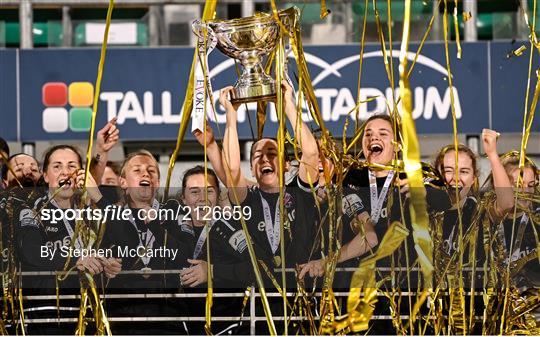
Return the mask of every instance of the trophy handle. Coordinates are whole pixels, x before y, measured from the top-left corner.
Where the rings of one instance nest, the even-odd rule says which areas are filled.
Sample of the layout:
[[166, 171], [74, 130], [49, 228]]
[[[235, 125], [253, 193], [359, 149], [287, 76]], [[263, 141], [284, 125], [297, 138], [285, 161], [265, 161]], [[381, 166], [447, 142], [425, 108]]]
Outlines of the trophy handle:
[[204, 31], [206, 30], [208, 35], [206, 36], [209, 36], [213, 38], [215, 37], [215, 34], [212, 28], [208, 24], [201, 21], [201, 20], [197, 19], [192, 22], [192, 30], [194, 34], [198, 37], [202, 39], [206, 38], [205, 37]]

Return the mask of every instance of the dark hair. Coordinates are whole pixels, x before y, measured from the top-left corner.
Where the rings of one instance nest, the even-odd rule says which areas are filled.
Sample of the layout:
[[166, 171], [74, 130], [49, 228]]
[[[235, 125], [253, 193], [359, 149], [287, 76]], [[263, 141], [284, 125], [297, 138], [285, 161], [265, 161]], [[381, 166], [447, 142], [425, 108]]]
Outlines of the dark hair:
[[10, 156], [10, 150], [8, 145], [5, 139], [4, 139], [0, 137], [0, 151], [5, 152], [7, 158], [8, 157]]
[[[205, 173], [205, 167], [201, 165], [197, 165], [185, 171], [182, 180], [182, 195], [184, 195], [188, 179], [190, 176], [199, 175], [199, 174], [204, 175]], [[218, 178], [213, 169], [207, 168], [206, 171], [208, 176], [214, 177], [213, 178], [216, 184], [218, 195], [219, 193], [220, 187]]]
[[65, 149], [70, 150], [76, 154], [80, 168], [81, 167], [82, 169], [83, 165], [82, 157], [77, 148], [71, 145], [63, 144], [59, 145], [57, 145], [52, 147], [47, 150], [44, 156], [43, 164], [43, 168], [42, 169], [44, 173], [47, 169], [49, 164], [50, 158], [54, 152]]
[[[5, 179], [5, 175], [4, 171], [6, 170], [7, 173], [7, 162], [3, 164], [4, 160], [4, 159], [3, 155], [0, 155], [0, 169], [1, 167], [0, 176], [0, 187], [2, 187], [3, 186], [2, 179]], [[9, 157], [9, 147], [7, 143], [4, 139], [0, 137], [0, 152], [5, 152], [6, 157]]]
[[255, 149], [255, 145], [259, 142], [263, 140], [271, 140], [277, 143], [277, 139], [272, 137], [263, 137], [258, 140], [252, 143], [250, 150], [250, 154], [249, 161], [251, 163]]
[[364, 124], [365, 128], [369, 122], [379, 119], [387, 121], [392, 127], [393, 133], [394, 131], [396, 141], [399, 143], [401, 142], [401, 133], [399, 129], [399, 123], [396, 127], [396, 129], [394, 129], [394, 125], [395, 121], [394, 118], [387, 114], [374, 114], [367, 119]]
[[393, 125], [394, 121], [394, 120], [390, 115], [380, 113], [382, 114], [375, 114], [369, 117], [365, 122], [366, 125], [370, 122], [377, 119], [380, 119], [388, 121], [389, 123]]
[[[457, 150], [458, 153], [463, 153], [467, 154], [470, 158], [472, 162], [473, 171], [475, 177], [473, 187], [473, 191], [475, 192], [479, 189], [478, 175], [477, 158], [475, 154], [468, 146], [459, 143]], [[437, 155], [433, 164], [434, 168], [438, 171], [440, 175], [444, 178], [444, 158], [446, 154], [450, 152], [455, 150], [455, 145], [451, 144], [440, 149]]]
[[106, 166], [107, 167], [108, 167], [118, 176], [120, 176], [121, 169], [119, 165], [115, 162], [111, 161], [107, 161]]
[[9, 170], [8, 166], [10, 161], [15, 158], [22, 155], [28, 156], [35, 160], [39, 168], [39, 164], [37, 160], [37, 159], [30, 155], [23, 153], [17, 153], [8, 157], [8, 159], [6, 165], [3, 165], [0, 173], [3, 179], [5, 179], [7, 178], [8, 168]]

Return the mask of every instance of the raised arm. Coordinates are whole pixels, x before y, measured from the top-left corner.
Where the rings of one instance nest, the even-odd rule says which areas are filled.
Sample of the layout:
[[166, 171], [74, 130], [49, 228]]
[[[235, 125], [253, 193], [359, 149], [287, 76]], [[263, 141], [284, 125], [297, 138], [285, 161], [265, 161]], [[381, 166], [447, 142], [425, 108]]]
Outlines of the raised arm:
[[484, 151], [489, 159], [492, 170], [493, 182], [493, 186], [495, 189], [497, 199], [496, 200], [494, 209], [495, 213], [491, 215], [501, 219], [514, 205], [514, 199], [512, 191], [512, 185], [498, 154], [497, 149], [497, 139], [498, 135], [497, 132], [489, 129], [483, 129], [482, 134], [482, 139]]
[[284, 90], [284, 107], [285, 113], [293, 127], [295, 137], [302, 151], [302, 155], [298, 171], [299, 177], [303, 182], [314, 184], [318, 181], [319, 175], [318, 166], [319, 158], [318, 147], [315, 138], [308, 127], [303, 121], [299, 121], [294, 98], [294, 89], [285, 80], [281, 83]]
[[102, 129], [97, 132], [96, 143], [96, 152], [93, 160], [94, 164], [91, 168], [91, 173], [95, 180], [99, 185], [107, 164], [109, 151], [116, 145], [119, 139], [119, 130], [116, 126], [117, 118], [115, 117], [109, 121]]
[[223, 142], [223, 164], [226, 175], [226, 185], [229, 190], [229, 198], [233, 204], [239, 204], [243, 202], [247, 195], [247, 182], [241, 171], [240, 150], [237, 127], [237, 106], [235, 106], [230, 102], [229, 95], [233, 95], [233, 87], [229, 86], [221, 90], [219, 99], [221, 104], [226, 109], [226, 125]]
[[212, 127], [206, 123], [206, 131], [202, 132], [199, 130], [195, 130], [193, 133], [197, 140], [204, 148], [206, 143], [206, 152], [209, 160], [216, 174], [221, 182], [226, 186], [226, 174], [225, 169], [223, 165], [222, 158], [222, 154], [218, 144], [215, 139]]

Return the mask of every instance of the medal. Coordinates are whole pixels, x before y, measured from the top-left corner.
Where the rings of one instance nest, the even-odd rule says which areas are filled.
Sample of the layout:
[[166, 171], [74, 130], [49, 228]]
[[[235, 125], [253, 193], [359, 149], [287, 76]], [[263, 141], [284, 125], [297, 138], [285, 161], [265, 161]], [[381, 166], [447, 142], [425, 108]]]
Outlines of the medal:
[[383, 186], [380, 195], [378, 195], [378, 189], [375, 174], [370, 170], [368, 170], [369, 179], [370, 187], [371, 215], [371, 219], [373, 224], [377, 224], [381, 215], [381, 211], [388, 192], [389, 188], [394, 176], [395, 171], [389, 171], [387, 178], [386, 178]]
[[280, 267], [281, 265], [281, 257], [279, 256], [274, 256], [273, 260], [276, 267]]
[[[141, 260], [144, 266], [141, 270], [144, 273], [151, 271], [151, 268], [148, 267], [148, 265], [152, 256], [152, 248], [155, 241], [155, 237], [148, 227], [144, 233], [138, 228], [132, 215], [131, 214], [129, 220], [138, 234], [139, 242], [137, 249], [137, 254]], [[159, 204], [155, 198], [153, 202], [152, 209], [157, 211], [159, 208]], [[144, 274], [141, 276], [146, 279], [150, 278], [150, 274]]]
[[146, 266], [141, 269], [142, 273], [143, 271], [142, 277], [146, 279], [148, 279], [150, 276], [150, 274], [148, 274], [152, 269], [149, 267]]

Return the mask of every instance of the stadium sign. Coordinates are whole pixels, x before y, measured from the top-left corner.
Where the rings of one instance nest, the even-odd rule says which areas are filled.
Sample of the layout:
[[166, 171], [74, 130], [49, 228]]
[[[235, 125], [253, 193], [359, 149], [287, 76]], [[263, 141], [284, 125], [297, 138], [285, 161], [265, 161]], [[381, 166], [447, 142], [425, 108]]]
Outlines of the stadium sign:
[[[451, 49], [451, 61], [454, 87], [449, 89], [444, 54], [444, 46], [438, 42], [424, 45], [410, 76], [410, 83], [413, 96], [413, 116], [419, 133], [452, 133], [450, 92], [453, 91], [458, 128], [461, 133], [480, 133], [482, 128], [493, 126], [502, 132], [521, 132], [522, 102], [525, 90], [527, 69], [526, 58], [506, 59], [506, 53], [512, 46], [508, 43], [463, 43], [463, 60], [457, 60]], [[90, 113], [99, 54], [97, 49], [55, 49], [51, 50], [17, 50], [18, 60], [13, 51], [0, 51], [10, 63], [3, 62], [2, 69], [11, 69], [13, 79], [0, 92], [3, 106], [14, 106], [4, 116], [14, 127], [20, 120], [20, 128], [12, 127], [2, 133], [6, 138], [27, 141], [57, 139], [85, 139], [89, 127]], [[98, 127], [113, 117], [117, 117], [123, 140], [174, 140], [177, 134], [193, 53], [192, 48], [148, 48], [118, 49], [108, 51], [99, 102], [97, 123]], [[357, 116], [350, 113], [356, 105], [358, 85], [359, 49], [357, 45], [311, 46], [305, 48], [305, 54], [315, 92], [325, 124], [334, 135], [341, 136], [346, 119], [354, 121]], [[365, 50], [360, 95], [359, 119], [363, 120], [372, 114], [386, 111], [399, 96], [398, 50], [389, 51], [394, 67], [394, 91], [390, 85], [382, 52], [377, 45], [368, 45]], [[210, 55], [209, 66], [213, 88], [218, 89], [230, 84], [237, 78], [234, 62], [216, 51]], [[240, 107], [238, 128], [240, 139], [251, 139], [256, 127], [255, 104], [249, 104], [248, 111]], [[224, 111], [217, 101], [220, 93], [216, 90], [214, 94], [216, 112], [208, 111], [209, 119], [219, 124], [222, 132], [225, 121]], [[271, 104], [264, 134], [274, 134], [277, 129], [277, 117]], [[415, 60], [415, 45], [407, 55], [410, 65]], [[298, 76], [292, 60], [289, 73]], [[347, 134], [352, 135], [355, 123], [351, 123]], [[305, 120], [312, 118], [304, 111]], [[532, 130], [539, 130], [536, 122]], [[17, 83], [16, 70], [20, 75]]]
[[[386, 112], [399, 97], [398, 81], [400, 76], [397, 71], [399, 51], [395, 50], [391, 53], [394, 64], [394, 90], [392, 90], [385, 68], [383, 54], [377, 46], [367, 46], [363, 61], [362, 86], [360, 92], [360, 104], [357, 115], [351, 112], [357, 104], [359, 58], [358, 47], [351, 45], [342, 46], [305, 47], [305, 55], [322, 116], [328, 128], [334, 135], [341, 136], [346, 119], [355, 120], [364, 120], [373, 114]], [[450, 89], [447, 82], [448, 76], [445, 64], [443, 45], [427, 44], [424, 48], [422, 54], [418, 56], [410, 82], [413, 95], [413, 116], [416, 120], [418, 133], [452, 133]], [[461, 132], [472, 133], [478, 132], [480, 127], [488, 127], [488, 88], [482, 84], [487, 80], [487, 65], [479, 67], [466, 60], [453, 65], [455, 110]], [[236, 68], [233, 60], [227, 59], [214, 63], [210, 62], [210, 75], [215, 89], [232, 84], [227, 82], [235, 78]], [[245, 130], [249, 130], [249, 116], [253, 124], [255, 119], [256, 103], [250, 103], [246, 112], [244, 106], [240, 107], [238, 117], [240, 137], [245, 136]], [[218, 105], [219, 89], [214, 94], [216, 113], [209, 116], [211, 120], [221, 124], [225, 124], [225, 110]], [[486, 54], [487, 44], [467, 44], [463, 46], [466, 55]], [[277, 116], [271, 104], [265, 133], [274, 134], [277, 129]], [[411, 64], [415, 59], [416, 53], [412, 50], [407, 56]], [[304, 120], [311, 121], [311, 116], [304, 110]], [[293, 60], [291, 62], [290, 73], [296, 73]], [[355, 133], [352, 125], [347, 131], [348, 135]], [[463, 111], [463, 107], [478, 107], [473, 110]], [[457, 79], [464, 76], [468, 78]]]
[[[345, 86], [340, 88], [332, 87], [334, 83], [331, 76], [342, 78], [346, 76], [351, 76], [351, 72], [346, 72], [349, 65], [357, 65], [359, 60], [358, 54], [342, 58], [330, 64], [315, 55], [306, 52], [305, 56], [308, 64], [315, 74], [312, 84], [315, 88], [314, 93], [317, 98], [324, 122], [342, 122], [347, 118], [357, 120], [357, 114], [351, 112], [356, 106], [357, 89]], [[440, 88], [433, 86], [423, 87], [419, 86], [412, 89], [414, 106], [413, 111], [413, 119], [421, 118], [428, 121], [434, 118], [445, 120], [451, 117], [451, 107], [450, 90], [448, 86]], [[365, 120], [373, 114], [385, 113], [389, 106], [393, 107], [395, 101], [399, 101], [399, 87], [394, 88], [394, 92], [389, 86], [384, 91], [376, 87], [362, 87], [360, 91], [360, 101], [365, 103], [360, 104], [358, 110], [358, 120]], [[437, 62], [420, 54], [415, 63], [439, 73], [446, 78], [448, 74], [446, 68]], [[230, 68], [235, 68], [234, 60], [228, 59], [215, 66], [210, 72], [211, 78], [219, 77], [221, 73]], [[458, 91], [454, 86], [453, 90], [454, 104], [457, 119], [462, 118], [462, 110]], [[220, 123], [226, 123], [224, 110], [220, 109], [219, 113], [210, 115], [211, 120]], [[364, 62], [372, 58], [379, 58], [378, 63], [383, 58], [383, 54], [380, 50], [364, 54]], [[277, 122], [277, 116], [273, 105], [270, 105], [270, 122]], [[246, 112], [242, 107], [237, 120], [241, 123], [246, 122]], [[215, 101], [214, 105], [218, 107], [219, 89], [213, 92]], [[249, 103], [248, 110], [253, 114], [256, 110], [256, 103]], [[407, 55], [409, 62], [413, 62], [417, 54], [410, 52]], [[312, 121], [312, 116], [305, 111], [303, 117], [305, 121]], [[394, 62], [398, 62], [399, 52], [393, 51]]]

